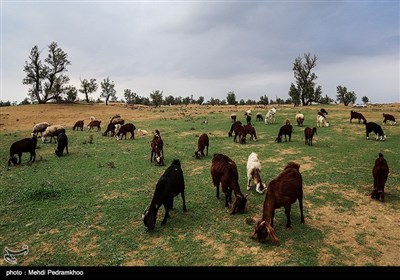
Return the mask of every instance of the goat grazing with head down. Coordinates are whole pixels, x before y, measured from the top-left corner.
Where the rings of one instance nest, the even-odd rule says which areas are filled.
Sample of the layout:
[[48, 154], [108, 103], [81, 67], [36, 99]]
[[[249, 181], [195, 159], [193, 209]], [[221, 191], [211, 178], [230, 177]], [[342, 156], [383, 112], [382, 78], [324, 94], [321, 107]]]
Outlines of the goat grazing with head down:
[[293, 162], [289, 162], [281, 173], [269, 183], [266, 192], [264, 202], [262, 219], [256, 223], [255, 230], [251, 238], [257, 237], [258, 241], [264, 244], [269, 234], [271, 239], [274, 243], [278, 242], [278, 238], [273, 227], [273, 225], [275, 210], [284, 207], [287, 220], [286, 228], [291, 228], [291, 220], [290, 216], [291, 206], [297, 199], [299, 202], [301, 224], [304, 223], [303, 206], [303, 182], [301, 173], [299, 171], [300, 165]]
[[[12, 165], [20, 164], [21, 162], [22, 153], [27, 152], [31, 153], [30, 154], [30, 158], [28, 162], [35, 162], [36, 154], [35, 150], [37, 147], [37, 139], [36, 135], [34, 135], [30, 138], [25, 138], [17, 141], [13, 143], [10, 147], [9, 155], [10, 155], [8, 162], [8, 166]], [[18, 156], [18, 160], [14, 155], [17, 154]]]
[[371, 198], [379, 200], [384, 201], [384, 189], [388, 176], [389, 172], [389, 168], [387, 162], [382, 153], [379, 153], [379, 155], [375, 162], [374, 166], [372, 170], [372, 174], [374, 179], [374, 188], [370, 195], [371, 195]]
[[253, 181], [256, 187], [256, 191], [261, 194], [265, 191], [266, 187], [265, 183], [262, 182], [261, 175], [261, 164], [258, 158], [258, 154], [254, 152], [253, 152], [249, 155], [247, 163], [247, 190], [251, 190], [251, 184], [250, 186], [251, 181]]
[[174, 197], [180, 193], [182, 198], [183, 204], [183, 211], [186, 212], [187, 210], [185, 200], [185, 186], [183, 173], [179, 159], [174, 159], [172, 163], [166, 170], [157, 182], [153, 197], [149, 207], [146, 208], [142, 216], [145, 227], [152, 231], [155, 227], [158, 210], [164, 204], [165, 212], [164, 218], [160, 225], [165, 225], [169, 216], [169, 210], [173, 209], [173, 201]]
[[304, 119], [304, 115], [300, 113], [299, 113], [297, 114], [296, 114], [295, 118], [298, 125], [299, 126], [303, 126]]
[[314, 134], [314, 133], [316, 134], [317, 133], [317, 129], [318, 128], [314, 127], [311, 129], [310, 127], [306, 127], [304, 130], [305, 140], [305, 145], [307, 145], [312, 146], [312, 142]]
[[208, 156], [209, 140], [209, 139], [208, 135], [204, 133], [205, 134], [201, 134], [198, 139], [198, 146], [196, 151], [195, 152], [195, 156], [198, 160], [201, 156], [205, 156], [204, 151], [205, 148], [207, 148], [206, 151], [207, 156]]
[[240, 189], [240, 187], [238, 182], [239, 178], [236, 163], [231, 159], [227, 156], [222, 154], [214, 154], [210, 170], [213, 183], [216, 188], [216, 197], [219, 198], [219, 186], [221, 183], [222, 190], [225, 194], [225, 207], [229, 208], [229, 202], [232, 202], [231, 195], [233, 189], [236, 199], [232, 206], [232, 210], [231, 214], [240, 213], [244, 213], [248, 195], [244, 196]]
[[278, 143], [282, 142], [282, 137], [284, 134], [285, 138], [285, 143], [287, 140], [286, 136], [288, 135], [289, 141], [290, 143], [291, 139], [291, 135], [293, 131], [293, 129], [292, 125], [288, 124], [290, 125], [283, 125], [280, 129], [277, 138], [276, 137], [275, 142], [279, 142]]
[[383, 119], [383, 124], [386, 124], [387, 121], [389, 121], [391, 125], [395, 125], [396, 123], [395, 117], [393, 115], [389, 114], [387, 114], [383, 113], [384, 121]]

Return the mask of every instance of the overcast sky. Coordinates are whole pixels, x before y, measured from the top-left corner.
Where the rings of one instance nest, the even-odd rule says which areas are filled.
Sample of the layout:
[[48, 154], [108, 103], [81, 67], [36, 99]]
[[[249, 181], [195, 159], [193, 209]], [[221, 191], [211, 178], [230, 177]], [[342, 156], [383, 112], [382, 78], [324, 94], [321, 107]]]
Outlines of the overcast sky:
[[[164, 98], [169, 95], [186, 97], [192, 95], [196, 99], [202, 95], [207, 102], [211, 97], [225, 99], [229, 91], [234, 91], [238, 100], [258, 99], [264, 94], [274, 101], [276, 97], [287, 99], [290, 85], [294, 80], [292, 67], [295, 59], [309, 52], [318, 56], [317, 66], [314, 70], [318, 77], [317, 84], [322, 86], [323, 96], [327, 95], [336, 100], [336, 86], [341, 85], [357, 94], [357, 103], [362, 103], [361, 98], [366, 95], [373, 103], [400, 102], [400, 4], [399, 0], [385, 1], [80, 1], [23, 1], [1, 0], [1, 101], [21, 101], [27, 97], [28, 86], [21, 83], [25, 75], [23, 67], [35, 45], [42, 51], [41, 57], [44, 62], [50, 42], [57, 42], [71, 62], [67, 74], [71, 79], [70, 83], [80, 89], [80, 78], [96, 78], [98, 83], [109, 77], [115, 84], [118, 99], [123, 98], [124, 89], [130, 89], [139, 95], [148, 97], [153, 90], [162, 90]], [[101, 94], [99, 90], [91, 96], [96, 99]], [[79, 93], [79, 98], [85, 97]]]

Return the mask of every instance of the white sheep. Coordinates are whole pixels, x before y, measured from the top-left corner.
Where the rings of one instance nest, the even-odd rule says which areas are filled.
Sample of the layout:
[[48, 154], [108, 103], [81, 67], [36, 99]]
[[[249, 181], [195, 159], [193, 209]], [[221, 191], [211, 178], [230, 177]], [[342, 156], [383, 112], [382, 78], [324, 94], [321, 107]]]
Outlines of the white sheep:
[[50, 124], [46, 122], [43, 122], [41, 123], [36, 124], [33, 126], [32, 135], [38, 136], [39, 132], [41, 138], [42, 134]]
[[275, 122], [275, 118], [276, 110], [277, 109], [274, 108], [270, 109], [267, 113], [265, 117], [265, 124], [268, 125], [266, 124], [271, 124]]
[[297, 114], [296, 114], [295, 118], [298, 125], [299, 126], [303, 126], [304, 119], [304, 115], [300, 113], [299, 113]]
[[146, 130], [138, 129], [137, 131], [139, 135], [144, 136], [148, 134], [148, 131]]
[[256, 191], [261, 194], [266, 190], [266, 184], [262, 182], [261, 177], [261, 164], [258, 158], [258, 154], [253, 152], [249, 155], [247, 163], [247, 177], [248, 181], [247, 186], [247, 190], [251, 190], [251, 186], [250, 184], [253, 179], [253, 181], [256, 187]]
[[64, 127], [60, 125], [50, 125], [52, 126], [48, 126], [42, 135], [42, 142], [45, 143], [46, 139], [46, 137], [50, 137], [50, 142], [51, 144], [53, 137], [55, 140], [56, 143], [57, 141], [57, 137], [59, 133], [63, 130], [65, 131]]
[[319, 115], [317, 115], [317, 126], [320, 127], [326, 126], [327, 128], [329, 125], [329, 124], [323, 116]]

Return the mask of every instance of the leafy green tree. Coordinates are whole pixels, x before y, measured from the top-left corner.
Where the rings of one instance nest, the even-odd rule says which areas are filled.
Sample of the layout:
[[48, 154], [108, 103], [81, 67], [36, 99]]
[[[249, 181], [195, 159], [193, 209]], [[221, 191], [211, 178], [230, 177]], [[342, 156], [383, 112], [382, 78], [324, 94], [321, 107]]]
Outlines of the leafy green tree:
[[236, 99], [236, 95], [235, 95], [234, 91], [230, 91], [229, 93], [228, 91], [227, 97], [226, 99], [228, 104], [231, 105], [236, 105], [237, 103]]
[[163, 97], [162, 98], [163, 92], [164, 91], [157, 90], [153, 90], [151, 94], [150, 92], [150, 98], [152, 99], [152, 103], [156, 106], [154, 107], [160, 107], [162, 103]]
[[164, 104], [167, 105], [175, 105], [175, 99], [172, 95], [168, 95], [170, 96], [165, 97]]
[[204, 97], [202, 96], [200, 96], [196, 102], [197, 104], [202, 105], [204, 101]]
[[362, 98], [362, 102], [365, 104], [369, 103], [369, 98], [367, 96], [363, 96]]
[[65, 73], [67, 70], [67, 66], [71, 64], [66, 53], [60, 48], [58, 46], [56, 42], [52, 42], [48, 47], [48, 55], [44, 62], [41, 61], [38, 46], [35, 45], [31, 50], [29, 61], [25, 61], [25, 65], [23, 69], [26, 75], [22, 82], [25, 85], [29, 85], [28, 95], [32, 101], [36, 101], [41, 104], [46, 103], [51, 100], [60, 100], [62, 94], [64, 94], [65, 87], [70, 79]]
[[101, 83], [101, 89], [100, 98], [105, 98], [106, 104], [107, 105], [110, 98], [113, 100], [115, 97], [116, 99], [116, 94], [115, 85], [113, 81], [110, 81], [109, 77], [105, 78], [107, 79], [103, 79], [103, 80]]
[[126, 103], [131, 104], [139, 104], [140, 100], [139, 95], [138, 97], [137, 93], [136, 93], [129, 89], [125, 89], [124, 92], [124, 97], [126, 101]]
[[68, 86], [66, 89], [66, 101], [71, 102], [72, 102], [76, 101], [78, 93], [76, 88], [73, 86]]
[[267, 105], [269, 104], [269, 100], [268, 96], [264, 95], [260, 97], [260, 101], [258, 103], [262, 105]]
[[325, 97], [320, 98], [320, 103], [323, 104], [329, 104], [335, 101], [327, 95], [325, 95]]
[[85, 96], [87, 104], [88, 103], [90, 102], [89, 98], [89, 94], [91, 94], [97, 91], [98, 87], [98, 84], [96, 83], [96, 79], [93, 78], [89, 80], [85, 79], [80, 79], [81, 83], [81, 89], [79, 89], [79, 92], [83, 93]]
[[355, 103], [356, 99], [356, 94], [352, 91], [348, 92], [346, 87], [344, 86], [339, 85], [338, 87], [337, 85], [337, 101], [344, 104], [346, 106], [347, 106], [351, 103]]
[[185, 97], [184, 99], [183, 97], [182, 103], [186, 105], [190, 104], [191, 102], [191, 98], [189, 97]]
[[20, 102], [19, 105], [27, 105], [31, 104], [31, 101], [30, 103], [29, 98], [26, 98]]
[[313, 102], [318, 102], [321, 97], [322, 91], [321, 86], [316, 86], [315, 81], [317, 78], [316, 74], [311, 71], [315, 68], [317, 59], [318, 59], [316, 55], [310, 56], [312, 54], [308, 53], [304, 54], [304, 58], [300, 57], [296, 58], [293, 64], [294, 77], [296, 81], [296, 84], [291, 83], [289, 91], [289, 95], [293, 100], [296, 106], [301, 102], [305, 106], [309, 105]]

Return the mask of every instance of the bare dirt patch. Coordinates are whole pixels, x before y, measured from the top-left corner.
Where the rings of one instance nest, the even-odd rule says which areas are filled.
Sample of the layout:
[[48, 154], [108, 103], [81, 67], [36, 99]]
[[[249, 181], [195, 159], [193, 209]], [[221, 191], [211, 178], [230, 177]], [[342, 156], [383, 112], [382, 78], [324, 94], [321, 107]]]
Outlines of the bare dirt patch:
[[197, 234], [194, 238], [195, 241], [199, 241], [207, 247], [208, 247], [208, 249], [207, 251], [211, 251], [209, 250], [210, 248], [212, 252], [213, 251], [214, 252], [210, 254], [212, 255], [217, 259], [221, 259], [225, 257], [226, 252], [225, 245], [223, 244], [219, 244], [213, 240], [206, 236], [200, 233], [201, 234]]

